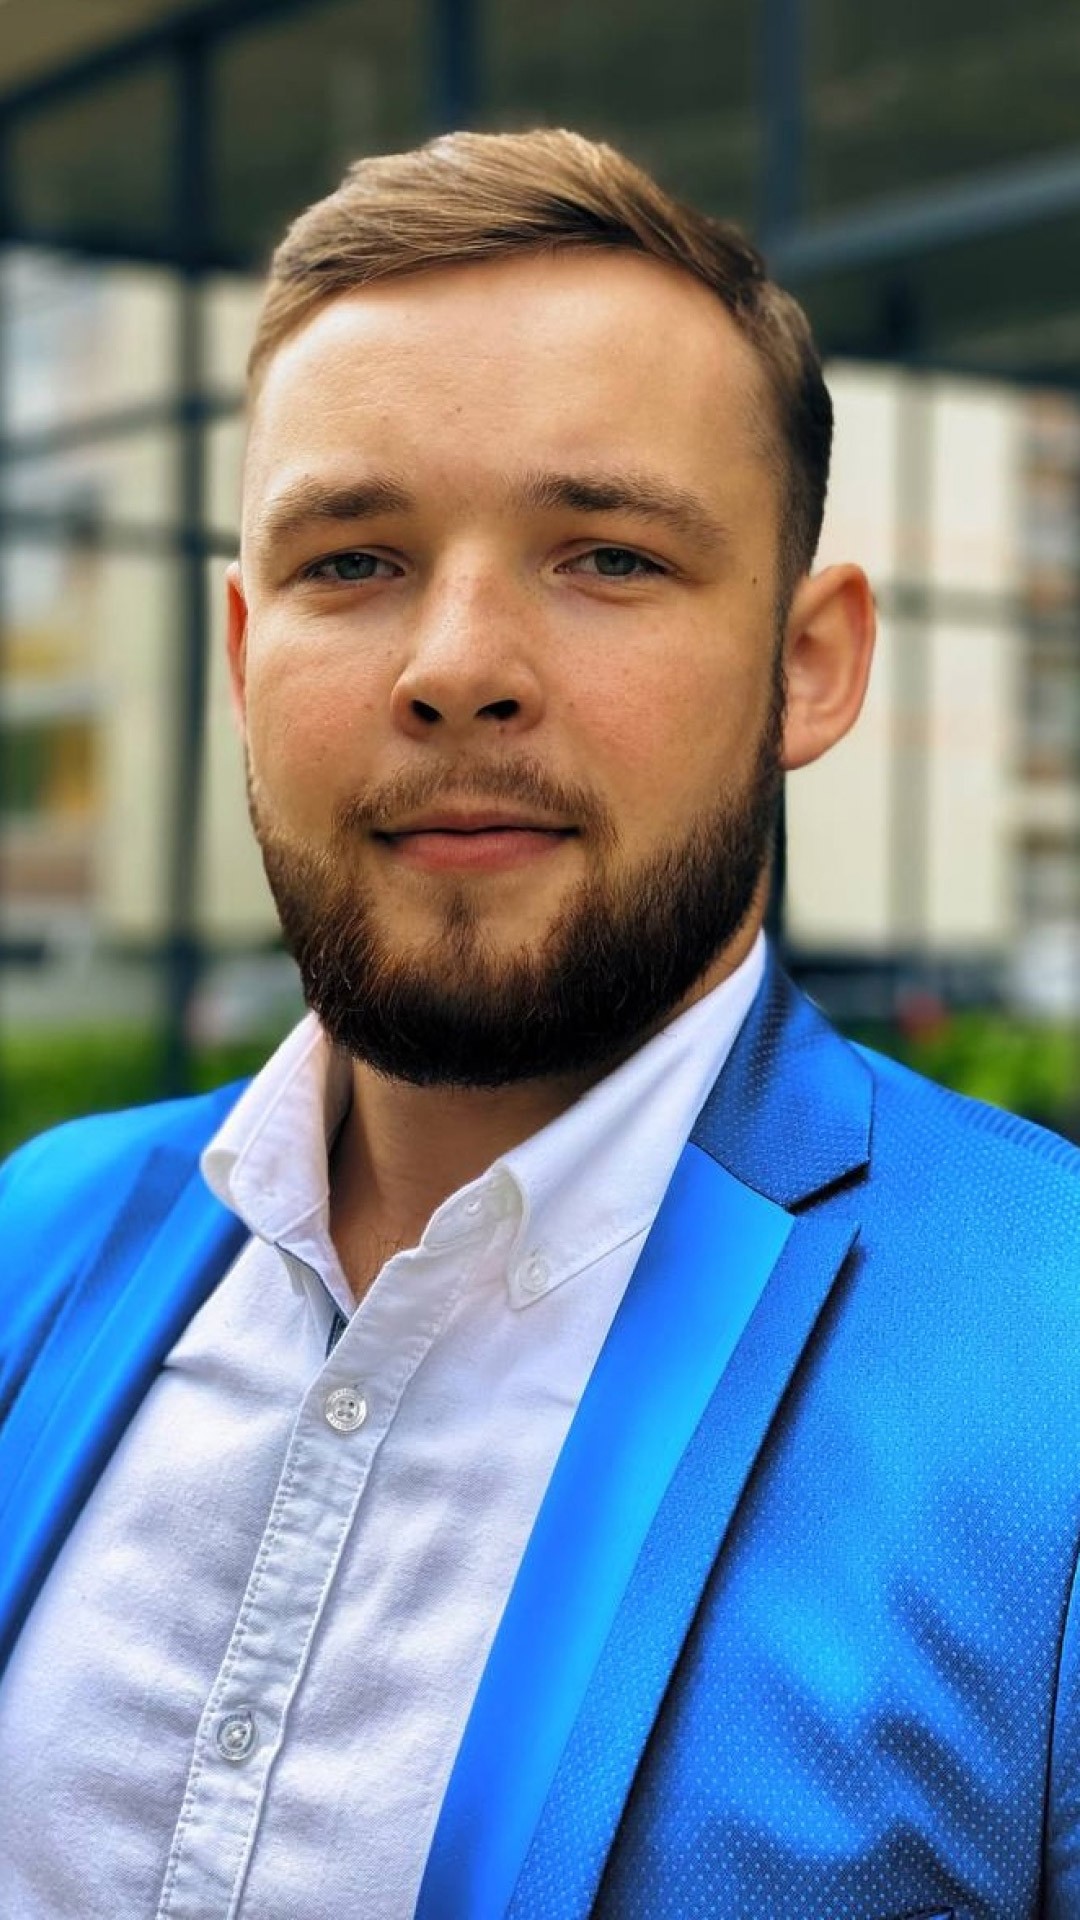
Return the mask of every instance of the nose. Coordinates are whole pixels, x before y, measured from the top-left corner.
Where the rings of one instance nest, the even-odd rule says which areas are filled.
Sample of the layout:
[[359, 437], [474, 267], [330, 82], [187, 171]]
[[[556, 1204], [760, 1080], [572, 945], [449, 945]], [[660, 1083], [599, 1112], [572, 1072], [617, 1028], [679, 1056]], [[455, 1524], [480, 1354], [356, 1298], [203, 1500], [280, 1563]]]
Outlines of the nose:
[[431, 584], [410, 637], [408, 657], [392, 691], [394, 722], [413, 737], [467, 735], [478, 728], [526, 732], [538, 722], [545, 705], [532, 641], [534, 621], [525, 592], [515, 592], [489, 568], [473, 567]]

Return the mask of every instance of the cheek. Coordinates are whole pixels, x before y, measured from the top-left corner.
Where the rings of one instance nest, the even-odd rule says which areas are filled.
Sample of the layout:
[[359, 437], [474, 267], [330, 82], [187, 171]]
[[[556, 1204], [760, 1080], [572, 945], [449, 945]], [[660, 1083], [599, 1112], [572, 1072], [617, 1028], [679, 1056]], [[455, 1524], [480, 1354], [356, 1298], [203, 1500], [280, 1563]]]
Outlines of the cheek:
[[334, 801], [363, 781], [366, 747], [373, 730], [379, 701], [354, 675], [344, 683], [339, 665], [297, 646], [279, 647], [269, 645], [253, 649], [248, 664], [248, 735], [252, 763], [261, 784], [279, 811], [300, 823], [322, 823]]
[[748, 776], [768, 709], [770, 691], [758, 666], [725, 656], [715, 644], [693, 651], [675, 649], [669, 640], [647, 671], [625, 669], [591, 685], [588, 698], [579, 704], [579, 715], [591, 738], [590, 762], [629, 827], [634, 821], [652, 839], [710, 803], [724, 788]]

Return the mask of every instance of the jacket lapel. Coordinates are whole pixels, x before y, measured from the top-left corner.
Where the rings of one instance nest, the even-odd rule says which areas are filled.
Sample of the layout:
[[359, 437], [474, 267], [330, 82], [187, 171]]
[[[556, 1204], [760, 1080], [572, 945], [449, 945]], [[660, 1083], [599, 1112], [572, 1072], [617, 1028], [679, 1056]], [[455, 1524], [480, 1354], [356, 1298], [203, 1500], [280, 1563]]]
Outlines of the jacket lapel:
[[509, 1907], [510, 1920], [584, 1920], [591, 1910], [632, 1782], [679, 1655], [742, 1492], [805, 1343], [857, 1232], [851, 1222], [797, 1220], [744, 1336], [666, 1490], [595, 1669], [547, 1797]]
[[[19, 1393], [0, 1433], [0, 1536], [4, 1544], [0, 1573], [0, 1666], [4, 1663], [24, 1618], [76, 1516], [173, 1344], [246, 1239], [246, 1229], [209, 1194], [188, 1153], [164, 1145], [152, 1151], [107, 1232], [98, 1259], [72, 1283], [63, 1271], [63, 1248], [57, 1253], [59, 1308], [46, 1336], [31, 1356]], [[105, 1226], [112, 1195], [95, 1196]]]
[[715, 1558], [782, 1395], [857, 1230], [810, 1210], [797, 1219], [790, 1213], [866, 1164], [870, 1078], [861, 1062], [773, 968], [682, 1157], [564, 1445], [489, 1657], [443, 1806], [417, 1908], [417, 1920], [536, 1920], [557, 1912], [562, 1920], [588, 1915], [642, 1751]]

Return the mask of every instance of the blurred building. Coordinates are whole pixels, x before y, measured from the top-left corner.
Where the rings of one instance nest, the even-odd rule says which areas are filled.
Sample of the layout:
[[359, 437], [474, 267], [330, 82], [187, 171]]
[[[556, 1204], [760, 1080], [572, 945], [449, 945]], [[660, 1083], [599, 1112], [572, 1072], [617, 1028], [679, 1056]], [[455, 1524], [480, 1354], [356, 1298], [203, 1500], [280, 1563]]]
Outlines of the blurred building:
[[880, 638], [870, 697], [860, 726], [831, 756], [790, 781], [788, 934], [806, 967], [887, 958], [975, 994], [993, 989], [1035, 1011], [1066, 1013], [1076, 1006], [1080, 888], [1078, 581], [1080, 577], [1080, 408], [1069, 393], [836, 361], [829, 370], [838, 423], [835, 464], [820, 561], [859, 557], [869, 568], [880, 606]]
[[795, 961], [841, 1005], [878, 1009], [911, 979], [962, 995], [1003, 994], [1047, 1010], [1080, 1010], [1080, 402], [1080, 278], [1080, 23], [1062, 0], [886, 9], [860, 0], [622, 0], [621, 6], [386, 0], [5, 0], [0, 16], [0, 850], [4, 879], [0, 1007], [69, 1010], [71, 970], [141, 955], [146, 995], [182, 1034], [185, 1008], [207, 962], [267, 944], [275, 925], [249, 833], [222, 673], [220, 576], [235, 544], [243, 367], [262, 266], [286, 222], [361, 153], [408, 145], [451, 123], [501, 128], [560, 121], [619, 142], [678, 192], [747, 223], [809, 309], [829, 362], [839, 433], [822, 558], [863, 559], [879, 594], [883, 640], [862, 728], [833, 757], [789, 783], [786, 935]]

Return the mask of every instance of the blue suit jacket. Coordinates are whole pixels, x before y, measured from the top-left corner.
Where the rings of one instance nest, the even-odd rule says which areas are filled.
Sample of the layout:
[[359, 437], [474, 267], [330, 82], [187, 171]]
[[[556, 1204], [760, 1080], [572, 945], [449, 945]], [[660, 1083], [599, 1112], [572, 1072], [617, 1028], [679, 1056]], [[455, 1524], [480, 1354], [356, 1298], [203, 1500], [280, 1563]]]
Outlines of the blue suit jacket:
[[[559, 1459], [487, 1664], [439, 1820], [418, 1906], [419, 1920], [706, 1920], [900, 1920], [900, 1916], [1080, 1917], [1080, 1631], [1068, 1615], [1080, 1530], [1080, 1155], [1022, 1122], [961, 1100], [841, 1041], [774, 967], [688, 1143]], [[236, 1095], [232, 1088], [200, 1100], [65, 1126], [17, 1153], [0, 1181], [0, 1506], [2, 1651], [8, 1648], [66, 1533], [164, 1355], [238, 1250], [242, 1233], [200, 1182], [196, 1155]]]

